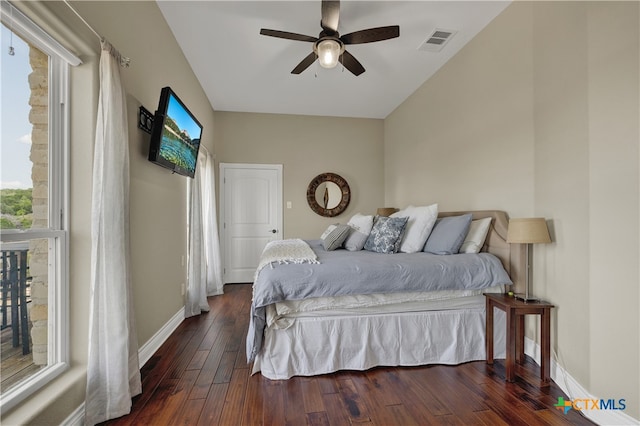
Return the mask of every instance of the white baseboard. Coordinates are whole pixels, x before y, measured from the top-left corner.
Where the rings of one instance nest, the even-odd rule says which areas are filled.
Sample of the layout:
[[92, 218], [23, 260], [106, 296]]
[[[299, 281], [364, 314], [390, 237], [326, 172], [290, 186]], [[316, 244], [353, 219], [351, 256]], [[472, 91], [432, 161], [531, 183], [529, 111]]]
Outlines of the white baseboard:
[[[553, 380], [571, 400], [582, 399], [601, 399], [591, 394], [560, 365], [555, 359], [551, 359], [550, 373]], [[640, 425], [640, 421], [629, 416], [620, 411], [614, 410], [584, 410], [580, 412], [592, 421], [600, 425]], [[525, 337], [525, 354], [532, 358], [540, 365], [540, 345], [528, 337]]]
[[[139, 349], [139, 363], [141, 368], [146, 364], [153, 355], [177, 328], [181, 324], [184, 319], [185, 312], [183, 307], [166, 323], [144, 344]], [[61, 426], [84, 426], [85, 408], [84, 401], [80, 406], [73, 411], [61, 424]]]
[[85, 410], [85, 403], [83, 402], [80, 406], [73, 411], [61, 424], [61, 426], [84, 426]]
[[139, 360], [141, 369], [151, 357], [178, 327], [184, 320], [185, 311], [183, 307], [144, 344], [139, 349]]

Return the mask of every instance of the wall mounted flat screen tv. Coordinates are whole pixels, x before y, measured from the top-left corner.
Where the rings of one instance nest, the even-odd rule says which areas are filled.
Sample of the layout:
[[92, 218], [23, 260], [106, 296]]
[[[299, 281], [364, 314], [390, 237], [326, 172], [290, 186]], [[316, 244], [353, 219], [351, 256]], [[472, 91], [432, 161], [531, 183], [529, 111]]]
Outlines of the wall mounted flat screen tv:
[[195, 117], [173, 91], [170, 87], [164, 87], [161, 92], [158, 108], [155, 115], [151, 136], [149, 155], [149, 161], [171, 170], [176, 173], [193, 178], [195, 173], [197, 158], [203, 127]]

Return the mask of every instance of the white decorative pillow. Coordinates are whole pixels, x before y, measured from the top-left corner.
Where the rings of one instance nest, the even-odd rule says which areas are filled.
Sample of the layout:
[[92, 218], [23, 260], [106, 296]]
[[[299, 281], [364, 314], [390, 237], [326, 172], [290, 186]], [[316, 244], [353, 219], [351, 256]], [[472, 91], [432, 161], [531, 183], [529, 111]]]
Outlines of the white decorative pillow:
[[344, 242], [344, 247], [350, 251], [357, 251], [362, 250], [373, 226], [373, 215], [363, 215], [357, 212], [347, 223], [352, 229]]
[[413, 253], [422, 251], [437, 219], [438, 211], [438, 204], [433, 204], [428, 206], [410, 206], [391, 215], [391, 217], [408, 217], [408, 221], [406, 227], [400, 246], [400, 252]]
[[459, 253], [479, 253], [484, 244], [492, 218], [488, 216], [488, 218], [473, 220], [471, 224], [465, 240], [459, 250]]
[[348, 225], [335, 224], [329, 226], [321, 236], [321, 241], [322, 239], [324, 249], [327, 251], [331, 251], [341, 247], [343, 243], [347, 237], [351, 229]]

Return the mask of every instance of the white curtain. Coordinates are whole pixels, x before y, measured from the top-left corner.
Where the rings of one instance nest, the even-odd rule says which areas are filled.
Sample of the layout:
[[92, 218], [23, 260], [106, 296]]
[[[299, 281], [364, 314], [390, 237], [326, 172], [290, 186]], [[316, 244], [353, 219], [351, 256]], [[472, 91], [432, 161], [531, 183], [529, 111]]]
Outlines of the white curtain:
[[198, 156], [195, 178], [190, 182], [189, 195], [188, 267], [187, 290], [185, 308], [185, 317], [193, 316], [209, 310], [207, 296], [222, 294], [223, 290], [221, 264], [215, 202], [214, 162], [212, 156], [202, 147]]
[[203, 188], [203, 196], [205, 200], [204, 220], [205, 228], [205, 245], [207, 264], [207, 295], [211, 296], [223, 294], [222, 264], [220, 251], [215, 192], [215, 169], [213, 157], [209, 152], [205, 151], [206, 159], [206, 166], [204, 169], [205, 176]]
[[120, 78], [120, 54], [107, 42], [103, 40], [100, 62], [100, 88], [94, 152], [92, 201], [92, 220], [91, 281], [87, 383], [85, 406], [85, 423], [91, 425], [130, 413], [131, 398], [141, 392], [137, 338], [134, 320], [129, 261], [129, 157], [126, 97]]

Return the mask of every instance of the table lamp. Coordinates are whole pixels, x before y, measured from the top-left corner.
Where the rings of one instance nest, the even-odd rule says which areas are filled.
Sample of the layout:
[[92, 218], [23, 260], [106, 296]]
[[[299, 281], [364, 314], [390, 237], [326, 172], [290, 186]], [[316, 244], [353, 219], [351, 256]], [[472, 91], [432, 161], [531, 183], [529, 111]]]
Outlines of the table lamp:
[[516, 294], [515, 297], [526, 302], [534, 302], [540, 300], [529, 295], [530, 279], [531, 272], [530, 267], [530, 256], [529, 249], [531, 244], [542, 243], [550, 243], [551, 241], [545, 218], [514, 218], [509, 221], [507, 236], [507, 243], [522, 244], [526, 244], [526, 281], [525, 294]]

